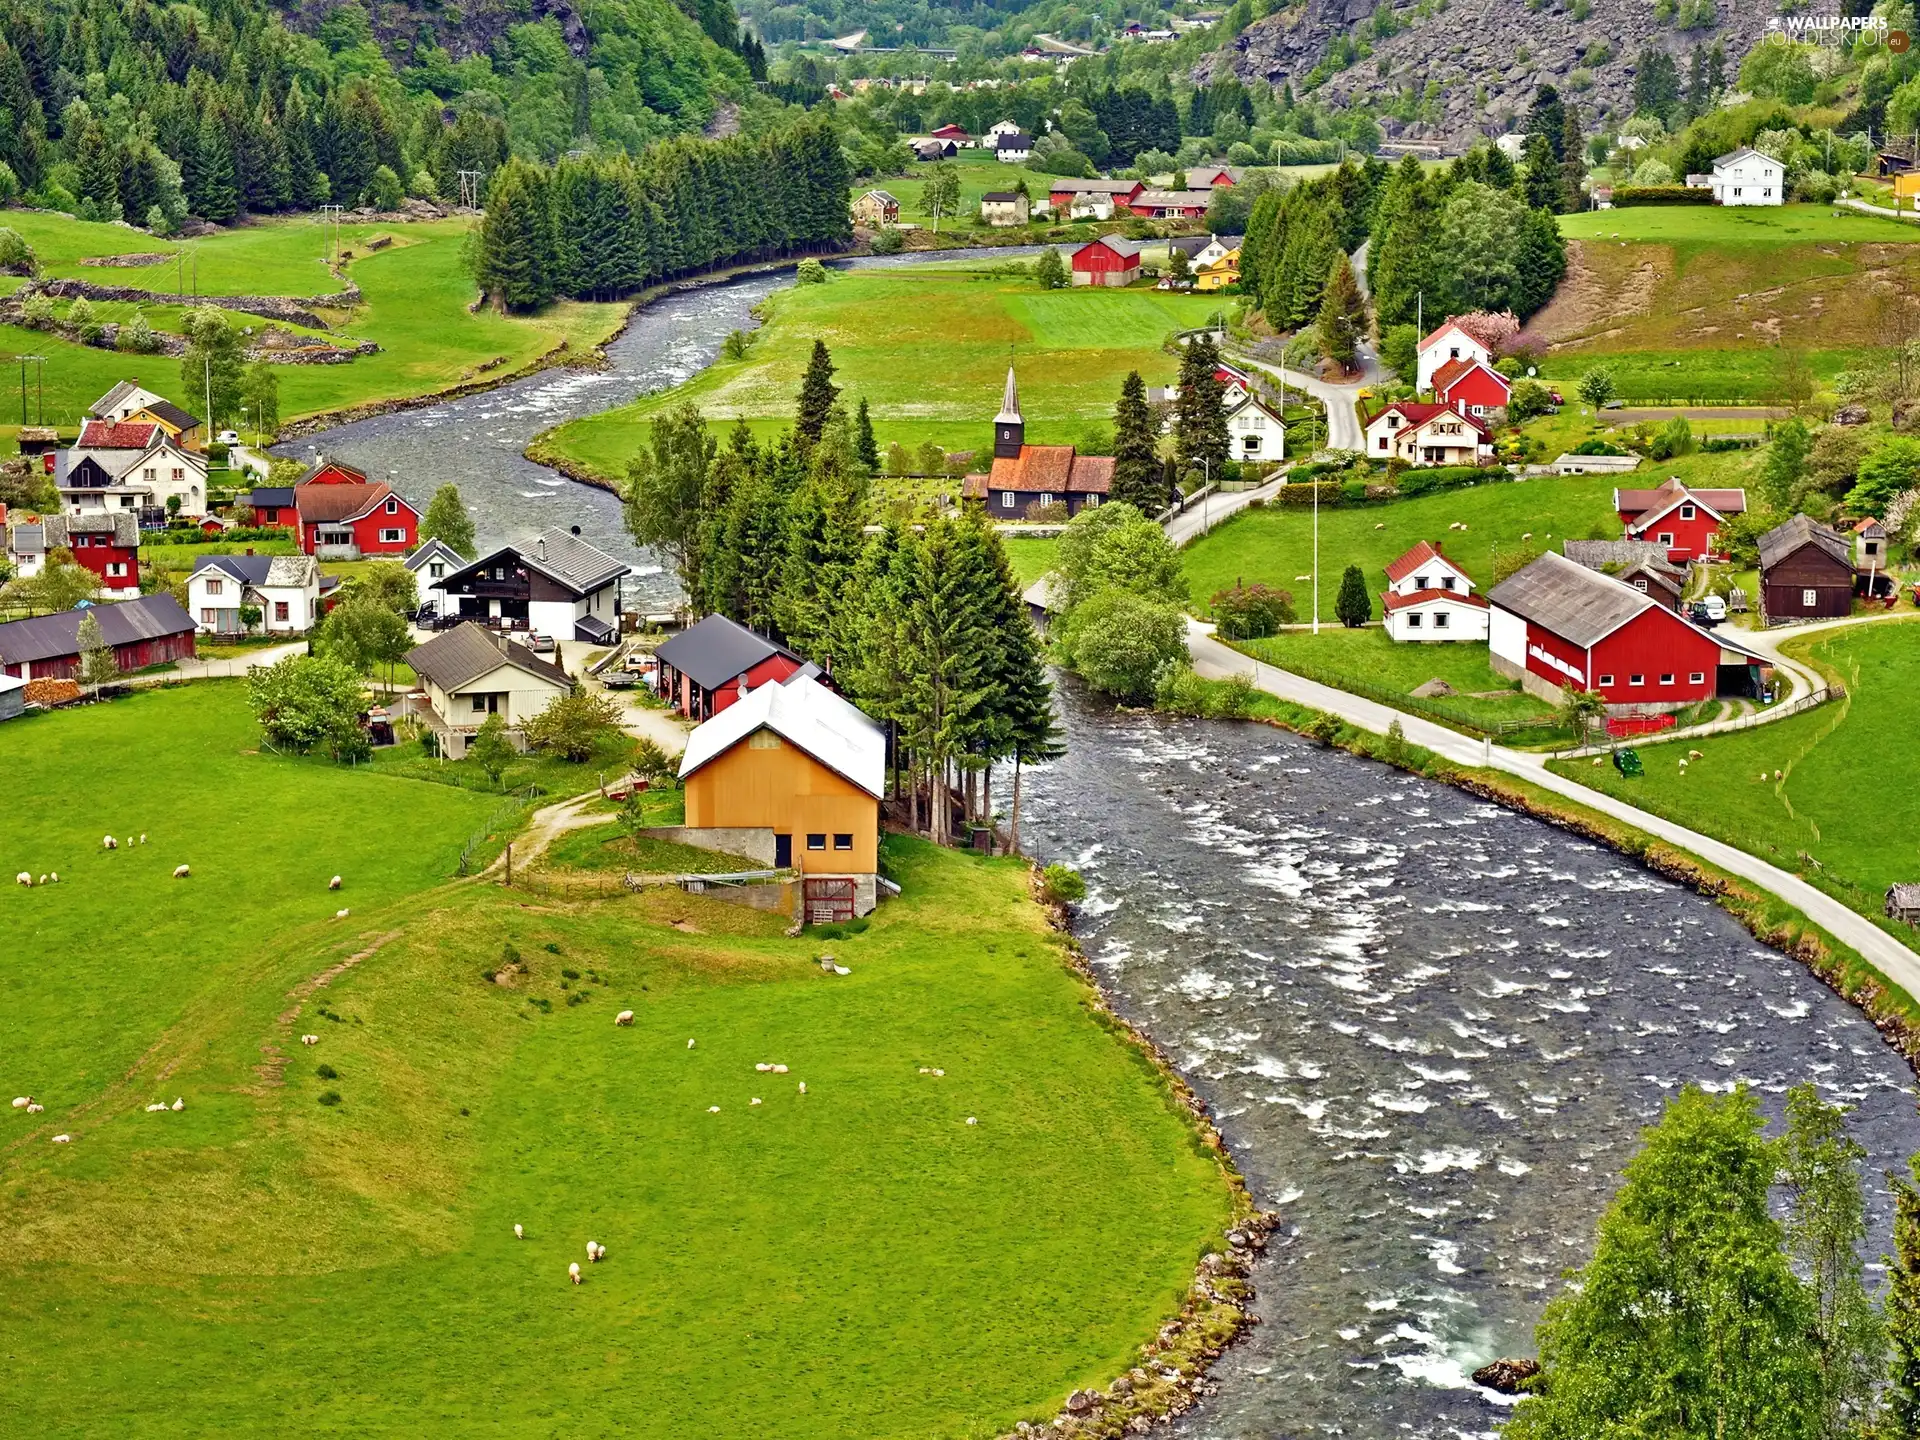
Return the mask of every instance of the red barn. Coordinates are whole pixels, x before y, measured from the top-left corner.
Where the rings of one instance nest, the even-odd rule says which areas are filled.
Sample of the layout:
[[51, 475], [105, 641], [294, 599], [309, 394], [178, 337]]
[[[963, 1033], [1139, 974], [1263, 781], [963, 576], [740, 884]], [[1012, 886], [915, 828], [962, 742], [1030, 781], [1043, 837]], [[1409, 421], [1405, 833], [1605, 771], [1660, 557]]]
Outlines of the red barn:
[[1661, 605], [1656, 599], [1600, 571], [1588, 568], [1550, 551], [1490, 591], [1489, 661], [1497, 672], [1519, 680], [1528, 692], [1558, 701], [1565, 686], [1601, 693], [1609, 706], [1643, 712], [1672, 710], [1713, 697], [1756, 694], [1772, 661], [1733, 640], [1713, 635]]
[[70, 551], [76, 563], [98, 576], [101, 587], [111, 600], [138, 596], [140, 583], [138, 554], [140, 533], [135, 513], [129, 510], [91, 512], [66, 516], [50, 516], [43, 522], [47, 551], [64, 546]]
[[1746, 511], [1746, 497], [1742, 488], [1692, 490], [1676, 477], [1653, 489], [1615, 489], [1615, 506], [1629, 539], [1653, 541], [1665, 547], [1669, 561], [1679, 563], [1716, 554], [1714, 542], [1723, 521]]
[[1073, 284], [1123, 287], [1138, 278], [1142, 245], [1116, 235], [1107, 235], [1076, 248], [1070, 257]]
[[701, 722], [724, 710], [741, 697], [765, 683], [782, 682], [802, 670], [804, 663], [789, 650], [719, 614], [711, 614], [660, 646], [656, 656], [659, 669], [659, 695], [685, 717]]
[[0, 624], [0, 671], [20, 679], [75, 678], [80, 670], [79, 628], [85, 615], [93, 615], [120, 670], [125, 673], [194, 656], [194, 622], [169, 592], [161, 592], [115, 604], [105, 604]]
[[958, 124], [947, 123], [929, 132], [929, 137], [938, 140], [949, 141], [957, 145], [971, 145], [972, 137], [966, 129]]
[[255, 487], [249, 494], [245, 504], [253, 513], [253, 526], [258, 527], [271, 527], [292, 528], [296, 523], [296, 503], [294, 487]]
[[1507, 405], [1511, 388], [1509, 380], [1478, 359], [1469, 356], [1449, 361], [1433, 374], [1433, 387], [1437, 402], [1452, 404], [1460, 413], [1479, 418]]
[[404, 556], [416, 546], [420, 514], [385, 483], [363, 484], [330, 481], [322, 483], [307, 482], [293, 488], [301, 547], [304, 553], [324, 558], [353, 560], [378, 555]]

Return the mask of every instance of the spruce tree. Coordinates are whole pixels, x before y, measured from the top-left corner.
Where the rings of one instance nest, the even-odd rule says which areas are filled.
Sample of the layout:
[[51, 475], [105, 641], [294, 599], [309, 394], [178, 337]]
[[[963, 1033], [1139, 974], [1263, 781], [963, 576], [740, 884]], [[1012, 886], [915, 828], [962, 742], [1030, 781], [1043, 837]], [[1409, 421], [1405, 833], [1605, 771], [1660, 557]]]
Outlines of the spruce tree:
[[1158, 514], [1167, 504], [1158, 449], [1158, 437], [1139, 372], [1131, 370], [1124, 381], [1114, 416], [1115, 451], [1109, 500], [1131, 504], [1149, 516]]
[[299, 82], [296, 78], [290, 85], [281, 120], [281, 133], [288, 164], [289, 184], [289, 203], [296, 208], [308, 209], [320, 203], [325, 193], [325, 179], [315, 159], [311, 116], [307, 100]]
[[1358, 367], [1360, 343], [1367, 331], [1367, 314], [1366, 305], [1347, 254], [1341, 253], [1336, 256], [1327, 284], [1318, 322], [1322, 354], [1349, 375]]
[[809, 445], [819, 439], [830, 412], [840, 392], [832, 383], [834, 368], [829, 349], [821, 339], [815, 339], [798, 398], [796, 432], [803, 442]]
[[1175, 420], [1176, 453], [1183, 467], [1201, 470], [1209, 481], [1220, 479], [1220, 468], [1228, 455], [1230, 444], [1224, 405], [1224, 387], [1215, 375], [1219, 365], [1218, 351], [1209, 335], [1200, 335], [1188, 343], [1182, 357]]
[[877, 474], [880, 468], [880, 457], [866, 399], [863, 395], [858, 404], [856, 422], [856, 449], [859, 460], [869, 474]]
[[121, 200], [119, 192], [120, 158], [104, 129], [98, 122], [90, 121], [80, 133], [76, 147], [77, 186], [80, 199], [92, 203], [96, 218], [105, 220], [121, 219]]
[[1585, 147], [1579, 107], [1568, 103], [1563, 109], [1563, 129], [1561, 146], [1560, 177], [1561, 200], [1558, 208], [1561, 213], [1574, 213], [1584, 207]]
[[236, 184], [233, 158], [225, 125], [216, 114], [208, 114], [201, 124], [197, 148], [196, 189], [191, 195], [195, 213], [208, 222], [223, 224], [232, 221], [239, 212], [240, 197]]
[[1350, 564], [1345, 568], [1336, 601], [1336, 616], [1346, 628], [1359, 628], [1371, 620], [1371, 602], [1363, 573], [1358, 565]]
[[498, 172], [488, 192], [486, 213], [477, 235], [476, 281], [495, 304], [509, 311], [531, 310], [552, 300], [555, 293], [555, 261], [547, 182], [542, 172], [523, 162], [513, 161]]
[[1529, 136], [1524, 153], [1525, 174], [1524, 183], [1524, 197], [1529, 207], [1547, 210], [1551, 213], [1559, 213], [1564, 196], [1561, 173], [1552, 143], [1543, 134], [1534, 133]]

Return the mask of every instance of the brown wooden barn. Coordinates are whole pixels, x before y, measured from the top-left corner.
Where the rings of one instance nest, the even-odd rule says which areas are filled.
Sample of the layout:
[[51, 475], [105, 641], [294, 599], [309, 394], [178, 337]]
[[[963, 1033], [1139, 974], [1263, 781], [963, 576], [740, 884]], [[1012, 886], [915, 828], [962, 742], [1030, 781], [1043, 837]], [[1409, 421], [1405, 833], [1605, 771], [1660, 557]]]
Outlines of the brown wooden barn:
[[194, 622], [171, 594], [162, 592], [115, 604], [105, 604], [0, 624], [0, 671], [22, 679], [73, 678], [81, 668], [78, 634], [84, 615], [91, 613], [98, 621], [102, 636], [122, 673], [192, 657], [195, 653]]
[[1759, 538], [1763, 614], [1770, 624], [1799, 619], [1845, 617], [1851, 612], [1855, 576], [1849, 542], [1833, 530], [1803, 515], [1796, 515]]

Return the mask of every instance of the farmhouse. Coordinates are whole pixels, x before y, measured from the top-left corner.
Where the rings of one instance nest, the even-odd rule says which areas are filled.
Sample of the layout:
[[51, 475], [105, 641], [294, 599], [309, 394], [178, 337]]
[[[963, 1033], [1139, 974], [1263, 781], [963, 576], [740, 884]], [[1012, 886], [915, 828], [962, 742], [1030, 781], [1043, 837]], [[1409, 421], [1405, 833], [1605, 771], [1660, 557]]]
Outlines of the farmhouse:
[[83, 426], [80, 441], [69, 450], [55, 453], [54, 484], [68, 513], [124, 509], [137, 515], [143, 525], [160, 526], [172, 511], [191, 519], [205, 515], [205, 459], [179, 446], [160, 425], [90, 421]]
[[1709, 634], [1630, 585], [1550, 551], [1488, 592], [1490, 663], [1497, 672], [1520, 681], [1529, 692], [1557, 702], [1566, 686], [1600, 693], [1611, 710], [1623, 713], [1669, 711], [1718, 696], [1743, 696], [1757, 694], [1773, 661], [1731, 639]]
[[1693, 490], [1676, 478], [1652, 489], [1615, 489], [1613, 505], [1623, 524], [1627, 538], [1651, 540], [1665, 548], [1668, 559], [1679, 563], [1714, 555], [1714, 540], [1723, 521], [1746, 510], [1744, 489], [1724, 488]]
[[127, 419], [133, 423], [156, 424], [173, 441], [183, 449], [198, 451], [203, 449], [200, 419], [168, 401], [157, 400], [137, 408]]
[[438, 583], [451, 613], [494, 629], [527, 631], [560, 639], [609, 644], [618, 638], [621, 612], [619, 582], [632, 568], [579, 538], [577, 531], [549, 528], [527, 545], [505, 546], [447, 573]]
[[[317, 625], [324, 614], [326, 598], [338, 587], [339, 577], [321, 575], [317, 561], [309, 555], [269, 556], [250, 553], [239, 555], [205, 555], [197, 557], [188, 581], [188, 609], [200, 631], [218, 635], [240, 635], [256, 629], [271, 634], [293, 635], [303, 633]], [[250, 626], [242, 616], [242, 609], [258, 609], [260, 618]]]
[[1057, 212], [1065, 212], [1072, 218], [1110, 218], [1117, 207], [1125, 211], [1145, 187], [1139, 180], [1082, 179], [1057, 176], [1049, 181], [1049, 206]]
[[1389, 638], [1397, 642], [1485, 641], [1488, 634], [1489, 601], [1476, 592], [1473, 580], [1436, 545], [1423, 540], [1386, 566], [1388, 587], [1383, 596], [1384, 625]]
[[1017, 132], [1009, 134], [999, 134], [993, 142], [997, 161], [1007, 164], [1024, 164], [1031, 155], [1033, 144], [1032, 136]]
[[1843, 617], [1851, 613], [1856, 573], [1846, 538], [1799, 513], [1759, 538], [1761, 599], [1765, 618], [1772, 624], [1797, 619]]
[[66, 454], [68, 468], [76, 468], [84, 461], [92, 457], [116, 476], [166, 434], [162, 428], [153, 422], [138, 423], [127, 421], [88, 420], [83, 423], [75, 444]]
[[866, 192], [854, 200], [852, 207], [852, 218], [857, 223], [876, 228], [893, 225], [898, 219], [900, 207], [898, 199], [885, 190], [874, 189]]
[[1481, 419], [1507, 406], [1512, 383], [1483, 360], [1468, 356], [1446, 362], [1433, 375], [1433, 388], [1436, 400], [1451, 405], [1461, 413]]
[[1485, 425], [1448, 404], [1395, 401], [1365, 421], [1366, 454], [1374, 458], [1401, 459], [1415, 466], [1448, 465], [1475, 465], [1492, 454], [1491, 437]]
[[125, 673], [194, 656], [194, 624], [172, 595], [162, 592], [118, 603], [95, 605], [0, 625], [0, 671], [23, 680], [77, 677], [81, 662], [78, 634], [84, 616], [92, 614], [119, 668]]
[[426, 540], [402, 562], [407, 570], [414, 575], [418, 604], [423, 608], [431, 606], [437, 614], [447, 614], [448, 600], [443, 583], [446, 577], [468, 565], [468, 560], [436, 537]]
[[1231, 458], [1243, 461], [1267, 461], [1284, 459], [1286, 425], [1281, 416], [1252, 394], [1243, 392], [1236, 400], [1228, 402], [1226, 416], [1230, 436]]
[[1239, 180], [1239, 174], [1233, 167], [1208, 165], [1190, 169], [1186, 173], [1188, 188], [1198, 190], [1232, 186]]
[[968, 147], [974, 143], [972, 137], [962, 126], [952, 123], [946, 123], [930, 131], [930, 138], [951, 142], [957, 146]]
[[553, 700], [570, 693], [573, 684], [564, 671], [519, 644], [469, 622], [435, 636], [407, 653], [406, 663], [417, 675], [431, 707], [427, 719], [450, 758], [462, 758], [472, 737], [491, 715], [499, 714], [517, 744], [519, 727], [544, 711]]
[[1198, 219], [1204, 216], [1211, 201], [1211, 192], [1207, 190], [1168, 191], [1148, 189], [1141, 192], [1128, 206], [1136, 215], [1161, 219]]
[[1192, 273], [1196, 290], [1203, 292], [1218, 291], [1239, 283], [1240, 274], [1240, 250], [1237, 245], [1194, 266]]
[[1566, 557], [1588, 568], [1606, 572], [1654, 599], [1670, 610], [1679, 611], [1685, 587], [1686, 571], [1666, 560], [1664, 548], [1653, 542], [1629, 540], [1568, 540], [1564, 546]]
[[1115, 235], [1106, 235], [1080, 246], [1071, 252], [1069, 260], [1073, 284], [1123, 287], [1138, 278], [1142, 246], [1137, 242]]
[[1027, 516], [1030, 508], [1061, 504], [1069, 516], [1101, 503], [1109, 493], [1114, 460], [1110, 457], [1077, 456], [1076, 446], [1038, 446], [1025, 443], [1014, 370], [1010, 366], [1000, 411], [994, 418], [994, 457], [990, 472], [970, 474], [963, 480], [962, 499], [982, 502], [991, 520], [1012, 520]]
[[131, 419], [141, 410], [164, 402], [164, 397], [140, 385], [135, 377], [116, 384], [90, 406], [87, 412], [89, 417], [112, 422], [123, 422]]
[[806, 920], [817, 924], [870, 913], [877, 902], [877, 848], [887, 749], [885, 732], [862, 712], [810, 677], [798, 676], [762, 685], [691, 733], [679, 772], [685, 791], [685, 816], [688, 829], [771, 831], [774, 865], [801, 871]]
[[1784, 168], [1778, 160], [1750, 147], [1743, 147], [1713, 160], [1710, 185], [1714, 203], [1725, 206], [1758, 205], [1779, 205], [1784, 203]]
[[403, 555], [414, 547], [420, 514], [384, 482], [367, 483], [314, 476], [294, 487], [295, 510], [302, 552], [325, 559], [357, 560], [370, 555]]
[[957, 148], [953, 142], [925, 137], [919, 137], [907, 142], [916, 159], [925, 162], [930, 162], [953, 158]]
[[294, 487], [256, 487], [249, 494], [245, 503], [253, 513], [253, 525], [260, 527], [276, 526], [291, 529], [297, 525]]
[[97, 575], [102, 590], [108, 599], [128, 599], [139, 595], [140, 579], [138, 552], [141, 534], [134, 514], [124, 511], [95, 511], [69, 516], [49, 516], [42, 522], [44, 546], [47, 553], [64, 547], [71, 553], [75, 563]]
[[1027, 195], [1015, 192], [990, 192], [983, 194], [980, 204], [980, 216], [990, 227], [1005, 228], [1027, 224], [1030, 217], [1030, 202]]
[[1449, 319], [1419, 343], [1416, 390], [1423, 392], [1433, 389], [1435, 375], [1444, 366], [1463, 359], [1476, 360], [1490, 369], [1494, 358], [1489, 347], [1457, 324], [1454, 320]]
[[802, 669], [804, 664], [794, 653], [723, 616], [709, 615], [658, 647], [658, 694], [684, 717], [703, 721], [723, 711], [758, 686], [786, 679]]
[[26, 579], [38, 575], [44, 567], [49, 549], [45, 522], [37, 517], [10, 523], [6, 528], [6, 560], [11, 566], [15, 578]]

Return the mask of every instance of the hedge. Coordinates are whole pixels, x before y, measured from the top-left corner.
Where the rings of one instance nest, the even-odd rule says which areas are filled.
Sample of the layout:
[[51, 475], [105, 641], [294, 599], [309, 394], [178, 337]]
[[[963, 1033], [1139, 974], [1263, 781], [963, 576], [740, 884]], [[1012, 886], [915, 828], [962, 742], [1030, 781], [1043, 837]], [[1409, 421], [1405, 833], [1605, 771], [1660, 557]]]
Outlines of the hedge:
[[1512, 473], [1504, 467], [1458, 466], [1412, 467], [1399, 475], [1396, 488], [1402, 497], [1412, 497], [1487, 482], [1507, 481], [1512, 479]]
[[1681, 185], [1613, 187], [1612, 202], [1616, 208], [1637, 206], [1711, 205], [1713, 201], [1712, 190]]

